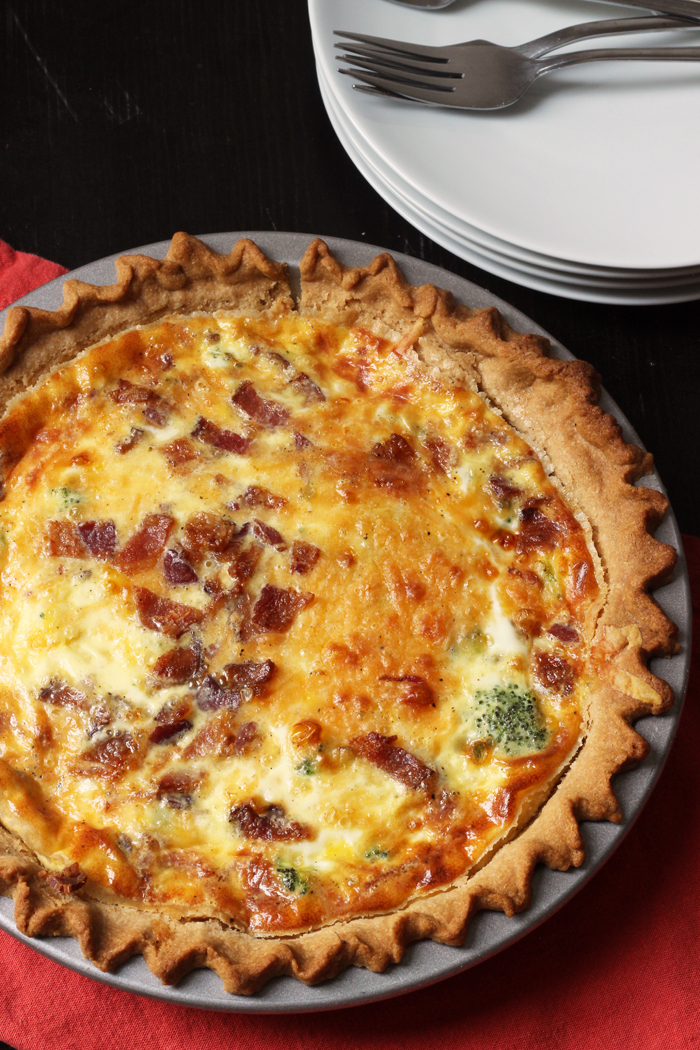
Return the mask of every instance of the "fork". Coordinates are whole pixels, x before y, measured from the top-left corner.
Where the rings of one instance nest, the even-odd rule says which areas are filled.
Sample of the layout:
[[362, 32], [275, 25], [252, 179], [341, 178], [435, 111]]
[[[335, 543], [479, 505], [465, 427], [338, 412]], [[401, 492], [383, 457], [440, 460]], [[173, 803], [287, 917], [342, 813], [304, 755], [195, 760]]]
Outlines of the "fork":
[[[611, 2], [625, 6], [646, 9], [693, 19], [700, 19], [700, 3], [696, 0], [650, 0], [647, 4], [647, 0], [611, 0]], [[441, 9], [451, 5], [455, 0], [394, 0], [396, 2], [407, 6], [430, 10]]]
[[539, 56], [580, 39], [629, 32], [694, 27], [684, 20], [650, 17], [596, 21], [566, 28], [516, 47], [505, 47], [481, 40], [440, 47], [420, 45], [341, 31], [335, 31], [345, 42], [336, 46], [353, 53], [339, 56], [341, 61], [355, 64], [348, 69], [339, 68], [339, 72], [353, 77], [362, 83], [352, 85], [358, 90], [432, 105], [484, 110], [504, 108], [518, 101], [533, 82], [546, 73], [571, 65], [594, 61], [635, 60], [700, 61], [700, 47], [619, 48], [584, 50], [539, 61]]
[[394, 1], [403, 4], [403, 5], [433, 10], [444, 8], [451, 5], [455, 0], [396, 0]]

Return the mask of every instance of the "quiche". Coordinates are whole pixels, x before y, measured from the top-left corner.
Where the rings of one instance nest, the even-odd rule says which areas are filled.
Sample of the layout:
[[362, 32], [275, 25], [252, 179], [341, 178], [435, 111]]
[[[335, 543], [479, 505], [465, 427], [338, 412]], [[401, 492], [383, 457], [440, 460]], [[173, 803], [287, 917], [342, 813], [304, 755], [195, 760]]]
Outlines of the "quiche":
[[411, 287], [387, 254], [365, 268], [346, 268], [316, 239], [301, 260], [301, 298], [293, 301], [286, 268], [244, 239], [225, 257], [178, 233], [164, 261], [129, 255], [117, 261], [118, 283], [106, 288], [66, 281], [64, 306], [54, 312], [11, 309], [0, 349], [0, 468], [0, 889], [14, 896], [18, 929], [29, 935], [72, 935], [96, 966], [110, 970], [137, 952], [165, 983], [201, 965], [215, 970], [231, 992], [251, 993], [279, 973], [316, 983], [352, 964], [382, 970], [419, 937], [458, 945], [477, 909], [525, 909], [536, 863], [562, 869], [582, 863], [578, 819], [620, 819], [610, 777], [647, 752], [631, 721], [669, 708], [672, 690], [647, 669], [647, 657], [675, 651], [675, 630], [646, 592], [670, 577], [676, 553], [650, 535], [667, 507], [664, 496], [634, 483], [651, 469], [651, 458], [622, 441], [618, 425], [597, 407], [597, 378], [589, 366], [551, 358], [545, 339], [512, 331], [494, 309], [472, 311], [433, 286]]

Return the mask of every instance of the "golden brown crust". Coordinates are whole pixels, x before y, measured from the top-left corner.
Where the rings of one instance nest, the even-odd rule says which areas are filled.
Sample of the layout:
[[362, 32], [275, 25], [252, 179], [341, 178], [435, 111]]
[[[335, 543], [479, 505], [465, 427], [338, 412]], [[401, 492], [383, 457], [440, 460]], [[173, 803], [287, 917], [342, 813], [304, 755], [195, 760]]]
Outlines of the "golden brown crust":
[[[397, 340], [443, 376], [478, 387], [550, 465], [571, 507], [585, 523], [602, 568], [606, 596], [596, 624], [591, 624], [593, 658], [599, 677], [589, 704], [587, 741], [564, 778], [531, 823], [475, 873], [442, 893], [417, 900], [390, 914], [357, 919], [298, 936], [260, 939], [214, 921], [180, 922], [134, 908], [97, 903], [82, 890], [60, 893], [30, 852], [0, 828], [0, 892], [14, 896], [17, 926], [25, 935], [74, 935], [88, 959], [108, 971], [139, 952], [164, 983], [175, 983], [191, 969], [204, 966], [217, 971], [228, 991], [250, 995], [276, 975], [287, 974], [309, 984], [328, 979], [351, 964], [379, 971], [400, 959], [408, 943], [425, 937], [447, 944], [461, 944], [472, 916], [481, 909], [498, 909], [510, 915], [529, 905], [533, 870], [538, 862], [562, 871], [584, 859], [579, 819], [621, 819], [610, 778], [647, 754], [647, 744], [630, 726], [634, 718], [666, 710], [672, 702], [671, 688], [647, 669], [648, 657], [676, 652], [676, 630], [647, 592], [670, 577], [677, 554], [651, 536], [668, 504], [660, 493], [634, 484], [651, 470], [651, 458], [624, 442], [618, 424], [598, 407], [599, 379], [587, 364], [550, 358], [546, 340], [512, 331], [495, 309], [472, 311], [438, 288], [409, 286], [389, 255], [380, 255], [367, 267], [345, 268], [320, 240], [313, 241], [301, 261], [301, 315], [342, 324], [365, 324]], [[266, 258], [251, 241], [239, 241], [229, 256], [219, 256], [193, 238], [177, 234], [163, 263], [137, 255], [117, 261], [117, 284], [102, 289], [68, 280], [64, 305], [54, 313], [18, 308], [11, 310], [0, 346], [0, 401], [3, 405], [58, 365], [108, 335], [167, 314], [227, 308], [252, 313], [292, 309], [285, 267]]]
[[4, 333], [0, 340], [0, 411], [4, 411], [9, 401], [59, 365], [69, 360], [83, 349], [130, 327], [174, 313], [229, 309], [255, 315], [265, 312], [284, 313], [293, 307], [285, 264], [268, 259], [250, 239], [239, 239], [229, 255], [220, 255], [195, 238], [180, 232], [174, 236], [165, 259], [161, 261], [139, 255], [121, 257], [116, 262], [117, 282], [108, 286], [94, 286], [75, 280], [64, 281], [64, 303], [54, 312], [25, 307], [14, 307], [9, 310]]

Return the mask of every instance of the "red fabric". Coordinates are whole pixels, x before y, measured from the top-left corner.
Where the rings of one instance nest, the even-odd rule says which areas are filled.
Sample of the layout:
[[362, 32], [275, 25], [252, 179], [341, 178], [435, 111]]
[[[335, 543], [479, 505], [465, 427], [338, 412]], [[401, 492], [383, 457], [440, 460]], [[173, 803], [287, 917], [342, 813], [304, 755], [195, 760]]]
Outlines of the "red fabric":
[[43, 284], [67, 272], [65, 267], [31, 254], [16, 251], [0, 239], [0, 310], [4, 308], [19, 298]]
[[[537, 930], [493, 959], [424, 991], [378, 1004], [315, 1015], [277, 1016], [213, 1013], [169, 1005], [111, 989], [52, 963], [6, 934], [0, 932], [1, 1038], [20, 1050], [205, 1050], [215, 1047], [267, 1050], [521, 1050], [532, 1047], [541, 1050], [680, 1050], [700, 1046], [700, 764], [696, 747], [700, 734], [700, 641], [695, 633], [689, 694], [675, 745], [650, 802], [622, 846], [583, 891]], [[693, 591], [695, 616], [700, 615], [700, 539], [685, 538]], [[12, 284], [11, 299], [41, 283], [33, 269], [24, 288]], [[8, 251], [0, 241], [0, 302], [5, 288], [2, 265]]]

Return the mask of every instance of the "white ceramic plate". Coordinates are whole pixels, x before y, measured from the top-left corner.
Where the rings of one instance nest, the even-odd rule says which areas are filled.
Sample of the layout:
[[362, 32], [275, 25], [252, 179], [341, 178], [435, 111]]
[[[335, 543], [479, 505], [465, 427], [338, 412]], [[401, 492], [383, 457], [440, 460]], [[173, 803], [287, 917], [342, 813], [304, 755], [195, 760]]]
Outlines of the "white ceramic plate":
[[[598, 63], [560, 71], [538, 81], [514, 107], [493, 113], [447, 110], [380, 99], [353, 92], [350, 79], [335, 72], [333, 29], [344, 29], [436, 45], [478, 38], [513, 45], [573, 23], [631, 13], [628, 8], [569, 0], [463, 0], [439, 13], [405, 7], [378, 0], [308, 0], [313, 33], [325, 76], [338, 79], [337, 92], [354, 124], [385, 163], [446, 212], [506, 242], [542, 254], [595, 266], [629, 269], [694, 268], [700, 261], [700, 207], [697, 200], [700, 142], [700, 63]], [[697, 32], [658, 35], [657, 40], [697, 41]], [[626, 44], [649, 44], [649, 34], [626, 38]], [[615, 46], [612, 38], [594, 46]]]
[[700, 299], [700, 280], [684, 285], [671, 284], [670, 288], [647, 286], [627, 288], [602, 282], [597, 284], [564, 274], [552, 274], [508, 258], [500, 257], [487, 248], [457, 238], [450, 230], [436, 226], [429, 218], [415, 209], [410, 202], [399, 196], [365, 160], [347, 136], [334, 108], [330, 94], [319, 74], [319, 85], [330, 120], [349, 156], [373, 188], [400, 214], [419, 230], [457, 256], [472, 264], [507, 280], [551, 294], [573, 299], [617, 305], [660, 305]]
[[621, 299], [639, 303], [637, 292], [645, 296], [659, 293], [661, 302], [679, 301], [672, 296], [680, 295], [681, 300], [700, 297], [700, 269], [672, 275], [662, 271], [659, 276], [652, 276], [645, 273], [625, 271], [594, 271], [589, 274], [557, 267], [551, 259], [544, 264], [531, 262], [463, 234], [455, 224], [436, 221], [410, 195], [403, 192], [387, 177], [385, 165], [375, 163], [375, 155], [350, 124], [334, 96], [320, 67], [318, 73], [319, 85], [324, 103], [335, 130], [349, 155], [360, 171], [396, 210], [406, 209], [401, 213], [416, 225], [424, 224], [421, 230], [436, 239], [444, 238], [451, 251], [461, 245], [464, 250], [492, 263], [549, 283], [555, 286], [574, 286], [592, 294], [597, 290], [604, 294], [621, 292], [624, 297], [629, 291], [634, 293], [633, 300]]
[[339, 76], [327, 80], [321, 62], [317, 59], [317, 74], [327, 98], [332, 104], [338, 119], [355, 148], [378, 175], [398, 196], [406, 199], [411, 206], [439, 228], [444, 227], [454, 235], [482, 248], [486, 248], [511, 260], [562, 273], [578, 274], [585, 277], [602, 277], [606, 279], [653, 280], [698, 276], [699, 266], [657, 270], [642, 268], [628, 269], [594, 266], [533, 252], [495, 237], [447, 212], [421, 193], [397, 172], [390, 168], [363, 137], [361, 130], [352, 122], [352, 115], [343, 109], [345, 96], [337, 90], [342, 81]]

